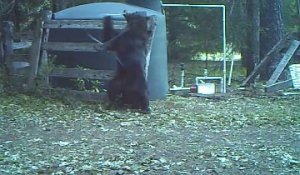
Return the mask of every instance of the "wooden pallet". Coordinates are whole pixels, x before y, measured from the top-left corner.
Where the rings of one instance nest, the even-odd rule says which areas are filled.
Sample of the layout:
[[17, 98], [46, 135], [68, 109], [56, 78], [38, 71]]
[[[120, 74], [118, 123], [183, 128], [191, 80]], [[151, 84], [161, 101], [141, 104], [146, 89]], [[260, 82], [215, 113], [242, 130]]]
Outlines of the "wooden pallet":
[[294, 40], [293, 40], [291, 35], [287, 35], [277, 43], [266, 55], [262, 60], [254, 69], [248, 77], [242, 82], [241, 86], [245, 86], [249, 84], [254, 81], [254, 80], [261, 72], [266, 65], [270, 63], [270, 62], [276, 55], [280, 55], [280, 52], [285, 49], [288, 45], [288, 47], [287, 51], [285, 53], [281, 53], [283, 55], [280, 59], [280, 61], [276, 68], [267, 82], [266, 81], [265, 90], [267, 92], [273, 92], [290, 87], [292, 87], [292, 79], [290, 79], [279, 81], [278, 80], [280, 76], [290, 61], [294, 56], [300, 56], [300, 41]]
[[266, 92], [273, 92], [278, 91], [278, 90], [287, 88], [292, 86], [292, 79], [281, 81], [277, 82], [279, 77], [286, 67], [291, 59], [298, 49], [300, 44], [300, 41], [294, 40], [293, 40], [289, 48], [282, 58], [279, 60], [281, 60], [274, 71], [269, 80], [267, 81], [265, 89]]
[[273, 47], [265, 56], [262, 60], [254, 69], [246, 79], [242, 82], [241, 86], [245, 86], [249, 84], [254, 81], [255, 78], [260, 74], [263, 69], [270, 61], [273, 57], [273, 56], [278, 54], [278, 52], [286, 47], [287, 44], [288, 46], [291, 42], [291, 36], [289, 35], [287, 35], [282, 39], [275, 45]]

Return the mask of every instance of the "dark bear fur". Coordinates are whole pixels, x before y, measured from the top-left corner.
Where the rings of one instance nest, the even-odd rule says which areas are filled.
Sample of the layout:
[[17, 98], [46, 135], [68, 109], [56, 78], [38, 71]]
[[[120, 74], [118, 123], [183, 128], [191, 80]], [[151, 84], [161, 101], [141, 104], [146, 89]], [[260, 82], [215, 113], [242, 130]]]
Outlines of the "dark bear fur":
[[113, 28], [113, 23], [111, 17], [106, 17], [103, 23], [104, 27], [103, 32], [103, 40], [108, 42], [105, 48], [108, 50], [115, 52], [117, 57], [117, 70], [115, 75], [112, 80], [108, 84], [107, 93], [110, 101], [113, 105], [120, 106], [125, 105], [135, 109], [139, 109], [143, 112], [148, 113], [150, 112], [149, 103], [148, 90], [147, 83], [145, 75], [146, 55], [147, 45], [149, 38], [149, 34], [147, 28], [147, 22], [148, 18], [138, 13], [134, 13], [130, 14], [123, 14], [127, 22], [127, 26], [126, 30], [120, 34]]

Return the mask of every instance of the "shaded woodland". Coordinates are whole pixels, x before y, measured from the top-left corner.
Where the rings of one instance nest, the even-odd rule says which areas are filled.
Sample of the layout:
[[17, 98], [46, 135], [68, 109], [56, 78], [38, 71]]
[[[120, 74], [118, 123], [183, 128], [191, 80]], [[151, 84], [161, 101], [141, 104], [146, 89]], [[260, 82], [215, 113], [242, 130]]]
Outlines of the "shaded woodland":
[[[289, 33], [299, 32], [299, 0], [284, 1], [278, 0], [275, 1], [271, 0], [257, 1], [243, 0], [239, 1], [235, 0], [217, 0], [211, 1], [199, 0], [197, 1], [176, 1], [176, 3], [203, 4], [225, 4], [227, 12], [227, 36], [229, 53], [233, 51], [241, 54], [243, 66], [244, 66], [248, 76], [254, 68], [283, 36]], [[167, 17], [168, 33], [169, 60], [189, 60], [197, 58], [200, 53], [205, 54], [214, 54], [221, 51], [221, 30], [222, 24], [221, 11], [217, 9], [179, 8], [166, 8], [165, 11]], [[65, 8], [90, 2], [102, 2], [100, 1], [90, 1], [86, 0], [66, 1], [44, 0], [26, 1], [16, 0], [12, 1], [4, 0], [0, 2], [0, 20], [3, 21], [9, 20], [14, 22], [16, 32], [28, 32], [34, 30], [35, 24], [40, 18], [40, 12], [43, 10], [49, 10], [56, 12]], [[275, 59], [264, 68], [260, 75], [260, 80], [268, 80], [279, 61]], [[162, 3], [175, 3], [166, 0]], [[114, 1], [118, 3], [124, 1]]]

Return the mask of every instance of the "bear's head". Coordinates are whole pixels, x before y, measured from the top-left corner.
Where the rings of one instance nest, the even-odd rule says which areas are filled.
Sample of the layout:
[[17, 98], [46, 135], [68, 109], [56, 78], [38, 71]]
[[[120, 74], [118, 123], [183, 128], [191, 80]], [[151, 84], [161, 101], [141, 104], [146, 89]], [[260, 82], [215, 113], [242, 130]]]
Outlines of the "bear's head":
[[134, 13], [124, 13], [124, 16], [127, 22], [127, 28], [131, 31], [136, 33], [137, 34], [147, 34], [148, 29], [148, 25], [149, 17], [148, 18], [146, 12], [136, 12]]

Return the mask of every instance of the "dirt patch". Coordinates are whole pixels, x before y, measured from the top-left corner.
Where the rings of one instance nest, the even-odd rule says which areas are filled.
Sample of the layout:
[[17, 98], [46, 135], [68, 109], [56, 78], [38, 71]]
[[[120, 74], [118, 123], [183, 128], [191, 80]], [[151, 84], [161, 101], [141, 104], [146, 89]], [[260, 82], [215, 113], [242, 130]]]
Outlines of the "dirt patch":
[[0, 96], [0, 174], [154, 174], [266, 174], [300, 174], [300, 119], [299, 96], [287, 97], [249, 96], [233, 94], [220, 99], [212, 99], [191, 97], [187, 98], [171, 95], [166, 100], [151, 102], [152, 114], [144, 115], [128, 111], [112, 111], [104, 110], [101, 105], [81, 104], [77, 106], [70, 106], [55, 100], [33, 97], [20, 95]]

